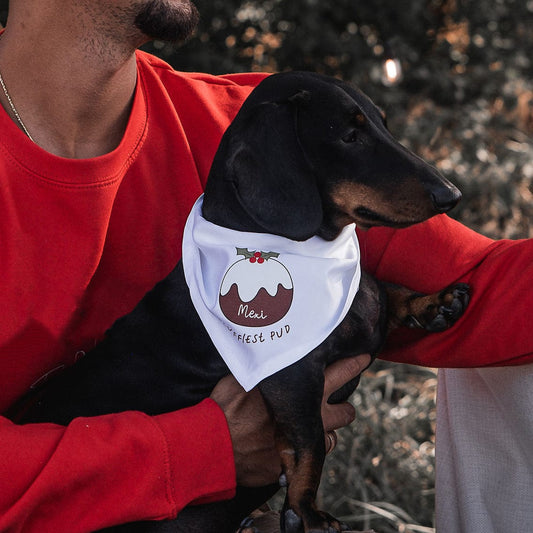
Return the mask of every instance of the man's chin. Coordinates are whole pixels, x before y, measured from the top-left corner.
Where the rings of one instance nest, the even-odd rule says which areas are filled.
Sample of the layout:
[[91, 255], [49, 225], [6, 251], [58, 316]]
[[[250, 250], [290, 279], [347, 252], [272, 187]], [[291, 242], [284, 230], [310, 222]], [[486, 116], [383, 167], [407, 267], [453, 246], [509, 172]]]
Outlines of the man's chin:
[[152, 0], [144, 4], [142, 9], [137, 15], [135, 19], [135, 26], [146, 36], [152, 40], [160, 40], [175, 43], [180, 43], [185, 41], [192, 36], [199, 22], [199, 14], [194, 4], [189, 0], [182, 0], [178, 2], [174, 0]]

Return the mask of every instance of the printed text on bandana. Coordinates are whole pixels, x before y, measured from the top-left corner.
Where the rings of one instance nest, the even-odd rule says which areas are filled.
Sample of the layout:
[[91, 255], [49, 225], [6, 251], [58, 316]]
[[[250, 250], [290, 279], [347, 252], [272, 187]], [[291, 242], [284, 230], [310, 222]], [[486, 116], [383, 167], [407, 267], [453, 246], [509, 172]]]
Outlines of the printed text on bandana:
[[290, 334], [290, 326], [287, 324], [279, 328], [271, 330], [265, 334], [264, 332], [253, 334], [241, 332], [235, 330], [229, 326], [226, 326], [228, 330], [236, 341], [243, 344], [253, 344], [262, 343], [270, 341], [270, 342], [284, 338]]

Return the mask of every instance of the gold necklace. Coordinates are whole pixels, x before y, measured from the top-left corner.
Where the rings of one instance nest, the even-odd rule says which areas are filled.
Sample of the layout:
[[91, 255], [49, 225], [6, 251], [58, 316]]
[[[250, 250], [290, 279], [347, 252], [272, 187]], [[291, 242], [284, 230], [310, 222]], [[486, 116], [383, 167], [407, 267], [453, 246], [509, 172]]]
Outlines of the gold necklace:
[[1, 73], [0, 74], [0, 84], [2, 87], [4, 93], [9, 104], [13, 114], [17, 120], [22, 129], [29, 139], [33, 142], [35, 142], [22, 120], [19, 114], [16, 109], [12, 99], [9, 94]]

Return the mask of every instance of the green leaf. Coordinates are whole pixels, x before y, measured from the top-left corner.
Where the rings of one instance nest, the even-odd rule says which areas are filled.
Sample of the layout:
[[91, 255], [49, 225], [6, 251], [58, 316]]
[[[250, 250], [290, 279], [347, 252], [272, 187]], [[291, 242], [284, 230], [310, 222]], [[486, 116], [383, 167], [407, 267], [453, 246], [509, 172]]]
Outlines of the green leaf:
[[279, 257], [280, 254], [275, 252], [261, 252], [261, 257], [266, 260], [268, 260], [271, 258], [275, 258]]
[[243, 248], [236, 248], [237, 252], [237, 255], [243, 255], [245, 258], [246, 259], [252, 258], [255, 251], [251, 252], [247, 249]]

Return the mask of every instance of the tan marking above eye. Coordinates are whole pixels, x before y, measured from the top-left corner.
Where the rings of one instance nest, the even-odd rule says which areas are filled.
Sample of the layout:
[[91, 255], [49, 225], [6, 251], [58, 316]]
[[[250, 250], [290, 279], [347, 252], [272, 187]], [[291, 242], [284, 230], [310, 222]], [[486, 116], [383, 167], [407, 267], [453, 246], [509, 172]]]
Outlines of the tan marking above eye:
[[365, 116], [361, 113], [360, 112], [356, 113], [354, 117], [356, 122], [358, 125], [362, 125], [366, 124], [367, 120]]

